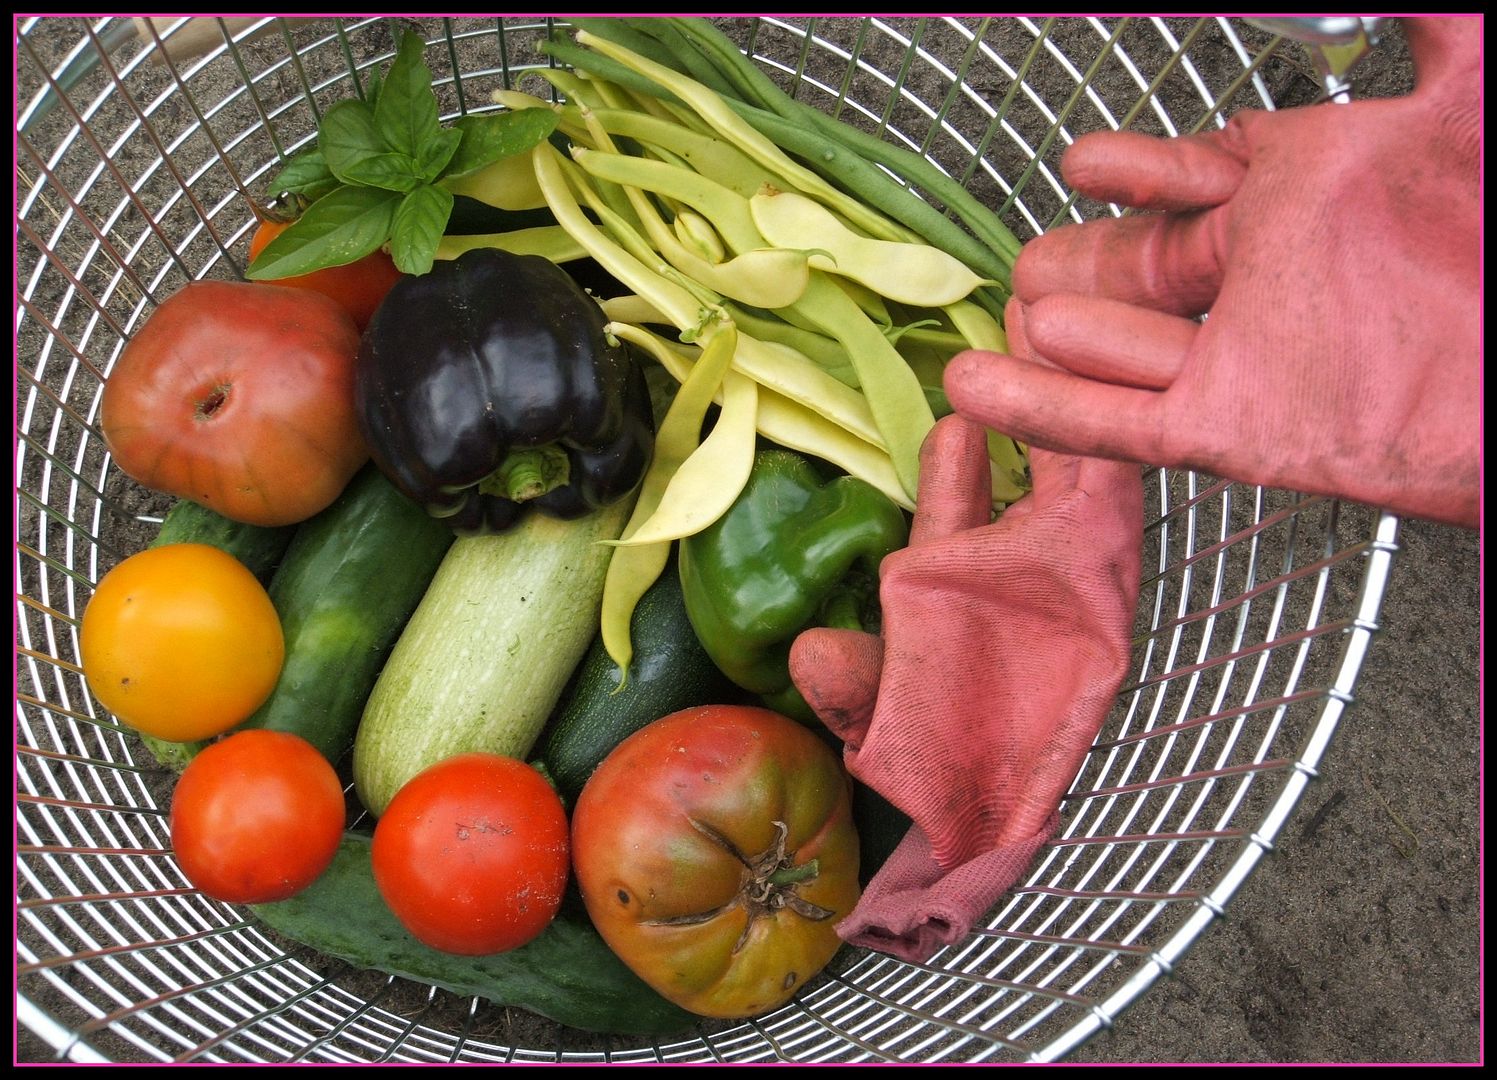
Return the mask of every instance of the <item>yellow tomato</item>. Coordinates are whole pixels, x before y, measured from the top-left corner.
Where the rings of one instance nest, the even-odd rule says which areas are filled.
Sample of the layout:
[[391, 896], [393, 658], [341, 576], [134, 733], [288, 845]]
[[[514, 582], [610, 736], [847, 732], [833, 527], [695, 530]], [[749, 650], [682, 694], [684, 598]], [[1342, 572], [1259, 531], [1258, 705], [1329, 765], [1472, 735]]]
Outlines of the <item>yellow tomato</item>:
[[203, 544], [172, 544], [151, 548], [125, 560], [105, 575], [84, 612], [81, 629], [81, 650], [84, 673], [97, 699], [126, 725], [153, 736], [172, 741], [190, 741], [217, 736], [250, 716], [272, 692], [284, 661], [284, 641], [279, 618], [265, 589], [241, 562], [219, 549]]

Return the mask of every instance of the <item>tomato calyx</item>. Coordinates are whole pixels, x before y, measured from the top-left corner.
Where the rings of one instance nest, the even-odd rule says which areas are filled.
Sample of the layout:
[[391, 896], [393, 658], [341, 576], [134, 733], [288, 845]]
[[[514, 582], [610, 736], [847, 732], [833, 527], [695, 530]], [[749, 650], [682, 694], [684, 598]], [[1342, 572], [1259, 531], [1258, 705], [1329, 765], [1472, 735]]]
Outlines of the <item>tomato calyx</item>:
[[741, 907], [748, 913], [745, 926], [732, 951], [735, 955], [746, 943], [756, 920], [786, 908], [811, 921], [822, 921], [832, 917], [836, 912], [805, 900], [796, 890], [800, 885], [814, 881], [820, 872], [817, 859], [798, 865], [794, 862], [795, 852], [787, 851], [788, 826], [782, 821], [772, 821], [777, 836], [770, 846], [756, 856], [747, 856], [726, 836], [711, 826], [694, 818], [688, 818], [691, 826], [727, 851], [749, 871], [737, 894], [726, 904], [714, 909], [651, 921], [651, 925], [692, 925], [707, 922], [735, 907]]

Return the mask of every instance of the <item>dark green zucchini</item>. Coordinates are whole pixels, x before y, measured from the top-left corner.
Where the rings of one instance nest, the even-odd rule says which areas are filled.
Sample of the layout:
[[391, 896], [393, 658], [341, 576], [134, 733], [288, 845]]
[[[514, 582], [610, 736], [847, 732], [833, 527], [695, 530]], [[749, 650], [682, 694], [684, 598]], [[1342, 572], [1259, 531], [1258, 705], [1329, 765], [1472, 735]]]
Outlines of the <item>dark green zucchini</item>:
[[[202, 543], [218, 548], [236, 557], [264, 584], [268, 583], [288, 548], [296, 531], [296, 526], [264, 527], [236, 522], [190, 500], [178, 500], [167, 513], [152, 547], [176, 543]], [[141, 741], [160, 764], [179, 772], [207, 742], [173, 742], [140, 733]]]
[[662, 1035], [689, 1029], [697, 1018], [662, 999], [616, 957], [584, 917], [563, 911], [540, 936], [516, 950], [483, 957], [465, 957], [444, 953], [421, 944], [401, 926], [380, 897], [371, 870], [369, 838], [348, 833], [328, 870], [309, 888], [291, 899], [251, 909], [273, 930], [329, 956], [368, 968], [505, 1005], [524, 1008], [567, 1026], [589, 1031], [637, 1035]]
[[597, 637], [590, 646], [552, 716], [538, 746], [538, 760], [568, 803], [575, 799], [594, 769], [622, 740], [657, 719], [689, 706], [740, 701], [743, 694], [722, 675], [700, 644], [687, 616], [679, 579], [673, 560], [636, 606], [631, 625], [634, 653], [627, 681], [619, 690], [620, 672]]
[[364, 705], [389, 652], [420, 600], [454, 538], [450, 529], [400, 493], [372, 463], [359, 472], [332, 506], [302, 524], [268, 590], [281, 619], [287, 654], [276, 688], [262, 707], [239, 727], [288, 731], [306, 738], [335, 765], [351, 747]]

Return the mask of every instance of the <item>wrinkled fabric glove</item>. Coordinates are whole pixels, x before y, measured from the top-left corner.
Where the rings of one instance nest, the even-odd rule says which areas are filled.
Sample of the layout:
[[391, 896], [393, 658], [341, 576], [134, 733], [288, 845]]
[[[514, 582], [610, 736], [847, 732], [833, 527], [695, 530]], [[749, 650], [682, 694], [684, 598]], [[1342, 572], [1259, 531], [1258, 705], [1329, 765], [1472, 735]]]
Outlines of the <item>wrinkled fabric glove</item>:
[[1058, 823], [1057, 811], [1128, 670], [1141, 560], [1142, 484], [1139, 466], [1035, 451], [1030, 459], [1035, 489], [990, 525], [990, 469], [984, 429], [955, 415], [940, 420], [923, 446], [917, 506], [909, 546], [885, 558], [880, 568], [881, 636], [834, 628], [804, 631], [791, 647], [791, 677], [830, 730], [844, 740], [844, 760], [851, 773], [913, 819], [912, 828], [869, 883], [857, 908], [836, 928], [844, 940], [916, 961], [962, 939], [1026, 868]]
[[945, 390], [956, 411], [1040, 447], [1208, 471], [1218, 477], [1349, 499], [1470, 528], [1478, 523], [1481, 344], [1480, 223], [1480, 21], [1471, 17], [1405, 20], [1418, 86], [1406, 97], [1237, 115], [1218, 133], [1165, 140], [1132, 133], [1095, 133], [1078, 139], [1061, 162], [1067, 182], [1087, 196], [1153, 212], [1054, 229], [1026, 246], [1014, 268], [1014, 295], [1033, 351], [1061, 370], [994, 353], [962, 353], [947, 367]]

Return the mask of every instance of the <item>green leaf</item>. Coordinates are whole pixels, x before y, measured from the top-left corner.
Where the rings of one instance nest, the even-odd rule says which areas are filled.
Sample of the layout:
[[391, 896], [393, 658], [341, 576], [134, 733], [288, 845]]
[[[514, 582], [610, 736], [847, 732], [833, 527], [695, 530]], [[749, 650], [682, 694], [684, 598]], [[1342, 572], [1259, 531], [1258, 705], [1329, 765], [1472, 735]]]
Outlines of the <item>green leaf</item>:
[[334, 189], [339, 183], [330, 170], [320, 150], [314, 147], [301, 152], [290, 159], [268, 185], [268, 193], [273, 198], [285, 194], [296, 195], [307, 201], [314, 201]]
[[319, 147], [332, 174], [346, 184], [366, 185], [405, 193], [422, 183], [414, 158], [391, 148], [377, 130], [373, 112], [364, 102], [347, 99], [332, 106], [324, 115], [319, 130]]
[[[419, 34], [408, 32], [401, 37], [396, 57], [387, 74], [373, 113], [375, 128], [387, 147], [414, 160], [421, 160], [426, 144], [441, 133], [436, 99], [432, 91], [432, 76], [424, 61], [424, 43]], [[421, 182], [434, 178], [437, 172], [420, 175]]]
[[528, 151], [545, 139], [555, 130], [559, 117], [550, 109], [530, 108], [496, 114], [463, 117], [455, 122], [454, 128], [463, 134], [456, 153], [448, 163], [443, 177], [458, 176], [473, 172], [505, 157]]
[[273, 239], [248, 268], [246, 275], [250, 280], [272, 280], [305, 274], [320, 269], [352, 263], [378, 249], [390, 235], [397, 208], [402, 200], [398, 193], [364, 187], [341, 187], [312, 204], [297, 221]]
[[369, 77], [364, 89], [363, 101], [372, 109], [376, 106], [382, 87], [382, 76], [377, 69], [370, 73]]
[[427, 273], [432, 267], [438, 244], [442, 237], [453, 206], [454, 198], [448, 190], [431, 185], [424, 185], [412, 191], [402, 199], [396, 211], [390, 233], [390, 251], [393, 262], [402, 273], [419, 275]]
[[443, 171], [458, 149], [464, 136], [460, 130], [452, 129], [439, 129], [435, 135], [424, 143], [417, 157], [418, 170], [427, 181], [436, 179]]

